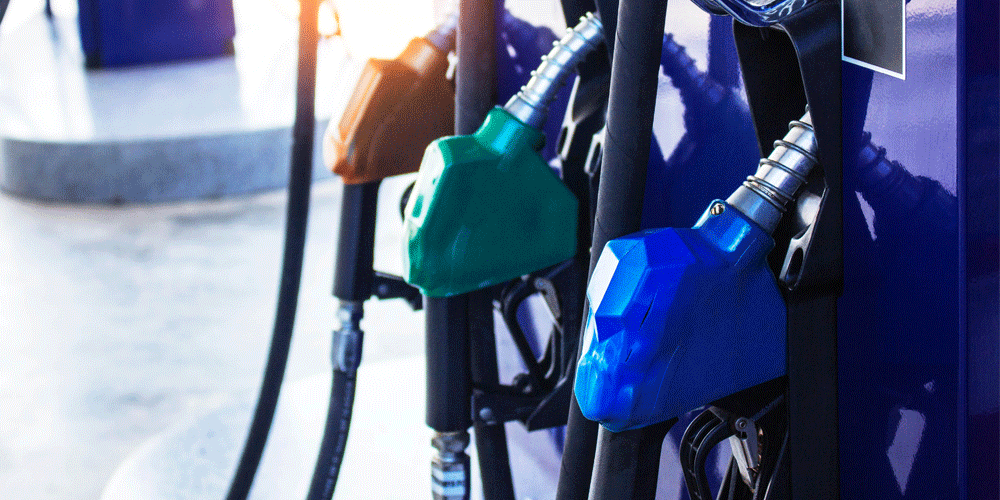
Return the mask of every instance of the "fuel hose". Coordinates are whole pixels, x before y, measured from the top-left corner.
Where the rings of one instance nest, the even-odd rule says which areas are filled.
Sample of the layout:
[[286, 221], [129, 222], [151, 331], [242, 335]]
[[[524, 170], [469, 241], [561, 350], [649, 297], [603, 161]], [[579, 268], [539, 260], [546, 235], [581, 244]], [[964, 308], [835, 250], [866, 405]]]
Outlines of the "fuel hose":
[[340, 303], [337, 315], [340, 325], [332, 334], [332, 382], [325, 427], [307, 497], [310, 500], [330, 500], [334, 493], [345, 451], [353, 410], [357, 370], [361, 360], [363, 335], [360, 324], [363, 313], [363, 304], [372, 294], [374, 274], [372, 270], [379, 181], [365, 183], [344, 185], [337, 253], [335, 264], [334, 295]]
[[[608, 241], [639, 230], [642, 212], [646, 172], [649, 155], [659, 67], [667, 4], [666, 0], [621, 0], [614, 11], [613, 2], [598, 2], [606, 32], [615, 32], [614, 39], [609, 34], [607, 42], [613, 50], [606, 131], [592, 244], [591, 273], [596, 265], [600, 252]], [[598, 430], [598, 425], [583, 417], [577, 400], [573, 397], [567, 423], [565, 451], [561, 463], [556, 500], [595, 500], [643, 498], [651, 490], [655, 492], [655, 472], [659, 456], [651, 450], [659, 450], [660, 443], [652, 444], [665, 430], [658, 427], [649, 431], [629, 431], [613, 435]], [[651, 465], [653, 481], [649, 484], [647, 467]], [[616, 11], [616, 21], [611, 24], [609, 16]]]
[[258, 400], [242, 454], [227, 495], [227, 500], [245, 500], [249, 494], [271, 427], [286, 366], [298, 300], [307, 224], [313, 163], [313, 143], [315, 123], [314, 103], [317, 49], [319, 40], [318, 23], [319, 0], [300, 0], [297, 85], [296, 90], [296, 112], [293, 128], [283, 260], [278, 299], [270, 349]]

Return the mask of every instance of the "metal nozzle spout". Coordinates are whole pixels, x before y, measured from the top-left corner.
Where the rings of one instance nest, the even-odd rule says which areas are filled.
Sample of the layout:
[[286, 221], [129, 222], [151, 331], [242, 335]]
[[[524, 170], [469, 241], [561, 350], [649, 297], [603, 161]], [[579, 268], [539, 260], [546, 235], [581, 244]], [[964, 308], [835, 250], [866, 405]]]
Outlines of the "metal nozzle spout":
[[772, 235], [788, 203], [794, 200], [812, 170], [818, 162], [817, 158], [818, 146], [808, 110], [801, 119], [790, 123], [788, 132], [783, 139], [774, 142], [775, 148], [767, 158], [761, 159], [756, 173], [750, 176], [726, 201], [755, 222]]
[[539, 129], [546, 120], [548, 106], [564, 83], [566, 79], [575, 69], [581, 60], [604, 41], [602, 23], [591, 13], [587, 13], [576, 27], [567, 30], [566, 35], [560, 40], [554, 43], [554, 47], [542, 60], [538, 68], [531, 73], [532, 77], [504, 107], [506, 111], [523, 123]]

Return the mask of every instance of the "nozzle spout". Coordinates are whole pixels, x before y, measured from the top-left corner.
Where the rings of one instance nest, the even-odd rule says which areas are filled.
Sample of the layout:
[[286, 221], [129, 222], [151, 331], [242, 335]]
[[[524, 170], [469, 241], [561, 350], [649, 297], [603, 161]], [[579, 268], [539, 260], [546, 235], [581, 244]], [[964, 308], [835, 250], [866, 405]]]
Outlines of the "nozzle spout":
[[772, 235], [786, 209], [787, 204], [794, 200], [805, 183], [809, 174], [818, 162], [817, 158], [818, 146], [808, 110], [800, 120], [792, 121], [789, 125], [789, 131], [784, 138], [775, 142], [773, 151], [768, 157], [760, 160], [757, 172], [746, 180], [726, 201]]
[[456, 41], [456, 34], [458, 19], [458, 13], [454, 12], [447, 17], [442, 23], [428, 33], [425, 37], [429, 42], [443, 52], [450, 52], [455, 49]]
[[548, 106], [555, 97], [567, 78], [572, 73], [583, 58], [601, 44], [604, 40], [602, 23], [591, 13], [587, 13], [576, 27], [567, 30], [566, 35], [560, 40], [554, 43], [554, 47], [542, 60], [538, 68], [531, 73], [532, 77], [503, 108], [520, 121], [532, 127], [540, 128], [545, 122]]

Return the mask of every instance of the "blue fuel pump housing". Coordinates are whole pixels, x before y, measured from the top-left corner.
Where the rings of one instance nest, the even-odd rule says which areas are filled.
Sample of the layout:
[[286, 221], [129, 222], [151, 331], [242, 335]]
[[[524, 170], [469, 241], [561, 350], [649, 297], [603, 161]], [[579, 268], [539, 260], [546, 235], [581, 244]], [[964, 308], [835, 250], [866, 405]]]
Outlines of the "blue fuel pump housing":
[[588, 290], [590, 308], [582, 355], [576, 376], [576, 396], [583, 414], [615, 432], [646, 426], [672, 418], [722, 397], [784, 375], [786, 364], [786, 309], [776, 282], [764, 259], [775, 244], [770, 234], [741, 212], [722, 201], [713, 202], [692, 229], [669, 228], [644, 231], [609, 241], [597, 263]]

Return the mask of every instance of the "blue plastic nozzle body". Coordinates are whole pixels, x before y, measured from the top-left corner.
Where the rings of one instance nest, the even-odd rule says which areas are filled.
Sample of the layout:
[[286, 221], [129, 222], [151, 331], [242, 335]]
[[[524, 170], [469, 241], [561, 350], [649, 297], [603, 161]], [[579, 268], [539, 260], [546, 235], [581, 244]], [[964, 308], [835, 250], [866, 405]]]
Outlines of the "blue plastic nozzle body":
[[786, 308], [774, 276], [765, 259], [775, 243], [770, 235], [751, 220], [723, 201], [715, 200], [692, 229], [667, 228], [644, 231], [610, 241], [603, 250], [588, 286], [589, 311], [582, 355], [576, 375], [575, 394], [584, 416], [615, 432], [642, 427], [672, 418], [726, 396], [786, 374]]

